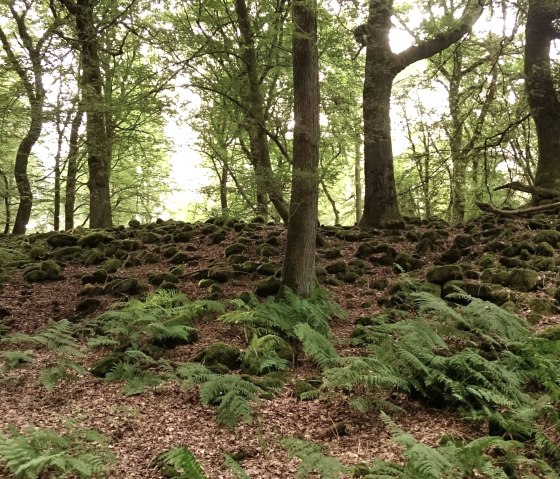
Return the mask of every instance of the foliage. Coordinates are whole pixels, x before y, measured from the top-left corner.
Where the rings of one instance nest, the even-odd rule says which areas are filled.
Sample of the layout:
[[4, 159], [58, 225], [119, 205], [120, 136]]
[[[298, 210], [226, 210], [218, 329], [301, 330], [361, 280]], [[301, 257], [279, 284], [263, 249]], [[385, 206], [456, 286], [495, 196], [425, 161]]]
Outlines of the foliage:
[[172, 468], [171, 475], [166, 475], [172, 479], [209, 479], [204, 474], [201, 466], [192, 452], [186, 447], [175, 447], [161, 455], [161, 460], [163, 464]]
[[411, 435], [404, 432], [386, 415], [381, 412], [381, 419], [392, 434], [394, 441], [406, 448], [403, 454], [404, 463], [384, 461], [376, 461], [364, 477], [365, 479], [468, 479], [472, 477], [483, 477], [489, 479], [507, 479], [512, 476], [513, 471], [523, 471], [526, 478], [535, 478], [540, 477], [531, 472], [547, 473], [547, 478], [553, 479], [559, 477], [551, 468], [542, 461], [531, 459], [523, 454], [523, 444], [498, 437], [489, 436], [478, 438], [468, 443], [447, 439], [439, 447], [434, 448], [419, 442]]
[[88, 324], [87, 328], [94, 327], [100, 334], [88, 342], [88, 347], [103, 346], [111, 346], [115, 349], [141, 349], [151, 343], [168, 340], [188, 340], [195, 330], [191, 325], [196, 319], [206, 314], [219, 313], [224, 311], [223, 306], [220, 302], [205, 300], [191, 301], [182, 292], [162, 290], [148, 296], [145, 301], [133, 299], [124, 303], [118, 303], [115, 309], [106, 312]]
[[281, 441], [281, 444], [288, 449], [290, 457], [299, 459], [300, 461], [296, 475], [296, 479], [307, 477], [314, 473], [318, 474], [318, 477], [322, 479], [340, 479], [345, 470], [339, 460], [331, 456], [325, 455], [322, 451], [322, 447], [312, 442], [294, 438], [287, 438]]
[[96, 431], [78, 428], [70, 424], [70, 431], [62, 435], [51, 429], [38, 429], [31, 426], [24, 434], [11, 426], [7, 435], [0, 433], [0, 459], [13, 474], [16, 479], [33, 479], [52, 474], [59, 478], [76, 477], [83, 478], [98, 477], [105, 477], [109, 466], [115, 460], [106, 445], [107, 439]]
[[187, 387], [196, 385], [200, 385], [199, 394], [202, 404], [206, 406], [210, 405], [217, 406], [217, 422], [233, 429], [241, 419], [247, 423], [252, 423], [252, 403], [258, 400], [258, 396], [266, 391], [247, 378], [233, 375], [216, 374], [201, 364], [189, 363], [180, 366], [176, 369], [176, 373], [179, 378], [184, 380]]
[[224, 457], [226, 465], [231, 472], [239, 479], [251, 479], [250, 477], [233, 457], [229, 454], [225, 454]]
[[[6, 337], [2, 338], [1, 342], [17, 343], [30, 343], [47, 349], [55, 353], [55, 357], [52, 366], [42, 369], [40, 375], [40, 381], [48, 390], [52, 390], [57, 382], [64, 379], [72, 378], [76, 374], [85, 374], [86, 370], [76, 361], [84, 355], [82, 350], [78, 349], [75, 338], [73, 336], [73, 325], [67, 320], [61, 320], [63, 321], [53, 322], [47, 327], [34, 334], [15, 333]], [[15, 352], [6, 352], [4, 355], [8, 362], [26, 362], [30, 357], [29, 350], [18, 354]]]
[[261, 337], [269, 334], [278, 336], [290, 342], [298, 340], [295, 327], [299, 324], [308, 324], [311, 329], [330, 339], [331, 335], [328, 321], [332, 316], [344, 317], [345, 313], [339, 305], [331, 299], [329, 292], [322, 288], [316, 288], [308, 298], [303, 298], [297, 295], [289, 289], [285, 289], [282, 298], [275, 300], [271, 299], [254, 306], [243, 306], [238, 310], [221, 315], [218, 319], [226, 324], [235, 324], [241, 326], [245, 329], [247, 338], [254, 336]]

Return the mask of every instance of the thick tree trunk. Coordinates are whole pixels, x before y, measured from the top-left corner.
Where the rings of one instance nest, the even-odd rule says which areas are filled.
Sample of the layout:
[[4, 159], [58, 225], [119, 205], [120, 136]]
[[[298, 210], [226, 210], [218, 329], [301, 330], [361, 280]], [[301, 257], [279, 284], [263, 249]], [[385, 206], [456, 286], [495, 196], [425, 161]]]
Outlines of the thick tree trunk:
[[482, 2], [474, 1], [469, 3], [465, 9], [461, 18], [455, 21], [451, 28], [419, 43], [398, 54], [393, 53], [390, 48], [389, 35], [392, 26], [393, 0], [369, 0], [369, 11], [367, 23], [355, 31], [356, 37], [366, 48], [366, 60], [363, 99], [364, 127], [364, 171], [365, 181], [364, 212], [359, 225], [366, 227], [382, 227], [391, 222], [402, 221], [398, 203], [394, 173], [391, 134], [390, 105], [392, 84], [397, 74], [415, 62], [435, 55], [459, 40], [468, 32], [482, 12]]
[[293, 165], [291, 197], [286, 248], [283, 269], [283, 285], [290, 288], [299, 295], [308, 297], [315, 282], [315, 258], [318, 211], [319, 109], [319, 86], [317, 36], [317, 0], [295, 0], [293, 4], [293, 42], [294, 118]]
[[[560, 101], [551, 70], [550, 48], [552, 40], [560, 38], [560, 30], [555, 24], [560, 18], [560, 5], [558, 1], [550, 0], [530, 0], [526, 26], [525, 61], [524, 68], [526, 80], [525, 84], [530, 108], [536, 127], [539, 151], [537, 170], [535, 176], [535, 186], [551, 190], [560, 191]], [[534, 195], [532, 200], [536, 203], [541, 199], [538, 195]]]
[[257, 66], [257, 58], [253, 32], [247, 6], [245, 0], [235, 0], [235, 8], [243, 41], [243, 58], [245, 65], [249, 92], [248, 99], [250, 110], [251, 136], [255, 143], [255, 152], [256, 156], [255, 167], [257, 186], [258, 191], [266, 191], [274, 207], [284, 222], [288, 224], [289, 212], [282, 194], [281, 187], [273, 171], [270, 156], [268, 137], [265, 126], [265, 113], [264, 102], [260, 87]]
[[77, 109], [76, 113], [72, 121], [69, 143], [69, 148], [67, 160], [67, 171], [65, 197], [65, 229], [70, 230], [74, 228], [74, 221], [77, 177], [79, 150], [79, 131], [83, 117], [83, 112], [81, 104], [81, 100], [78, 100]]
[[354, 173], [355, 200], [355, 212], [356, 224], [360, 223], [363, 208], [362, 189], [361, 166], [360, 140], [357, 140], [355, 146]]
[[102, 77], [98, 50], [97, 33], [95, 26], [94, 6], [98, 3], [93, 0], [78, 0], [75, 6], [76, 27], [81, 50], [82, 78], [82, 96], [85, 110], [87, 115], [86, 126], [86, 142], [88, 154], [88, 186], [90, 193], [90, 228], [103, 228], [112, 226], [112, 216], [110, 198], [110, 167], [108, 155], [108, 142], [102, 88]]

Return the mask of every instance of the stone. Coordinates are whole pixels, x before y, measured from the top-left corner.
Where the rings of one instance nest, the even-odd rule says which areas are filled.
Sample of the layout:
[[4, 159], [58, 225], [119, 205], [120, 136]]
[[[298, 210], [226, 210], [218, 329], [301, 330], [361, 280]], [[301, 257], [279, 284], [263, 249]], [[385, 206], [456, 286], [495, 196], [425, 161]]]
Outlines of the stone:
[[169, 259], [169, 263], [176, 265], [183, 264], [187, 263], [193, 259], [193, 257], [191, 254], [184, 251], [179, 251], [176, 253]]
[[490, 268], [494, 266], [495, 266], [495, 256], [490, 253], [486, 252], [481, 255], [478, 261], [479, 265], [484, 268]]
[[47, 244], [53, 248], [58, 248], [72, 246], [77, 246], [78, 240], [76, 237], [66, 233], [56, 233], [50, 236], [49, 236], [47, 240]]
[[225, 248], [224, 253], [226, 258], [234, 254], [237, 254], [242, 253], [246, 250], [246, 246], [244, 244], [238, 243], [234, 243], [229, 246]]
[[49, 251], [45, 248], [41, 246], [35, 246], [30, 249], [28, 254], [31, 259], [36, 260], [42, 260], [47, 259], [49, 255]]
[[278, 267], [272, 263], [262, 263], [257, 267], [256, 272], [264, 276], [271, 276], [275, 275], [276, 271], [277, 271]]
[[451, 248], [445, 252], [439, 257], [439, 261], [444, 264], [452, 264], [458, 262], [464, 255], [468, 254], [468, 250], [456, 248]]
[[228, 266], [222, 266], [218, 265], [213, 267], [208, 270], [207, 277], [212, 280], [224, 283], [230, 280], [235, 275], [235, 271]]
[[241, 351], [236, 347], [220, 342], [216, 342], [209, 346], [195, 357], [195, 362], [200, 362], [208, 367], [218, 364], [225, 366], [229, 370], [234, 370], [239, 369], [241, 362]]
[[210, 234], [210, 237], [209, 244], [213, 245], [214, 244], [218, 244], [222, 242], [226, 239], [227, 235], [225, 231], [226, 230], [219, 230], [215, 232]]
[[237, 265], [236, 269], [243, 272], [248, 273], [256, 272], [260, 264], [254, 261], [246, 261], [242, 263]]
[[78, 296], [97, 296], [103, 294], [104, 290], [103, 286], [90, 284], [86, 284], [78, 291]]
[[542, 257], [544, 258], [538, 258], [534, 260], [530, 263], [531, 267], [537, 270], [542, 272], [546, 271], [555, 272], [557, 268], [556, 260], [553, 258]]
[[109, 293], [118, 294], [137, 294], [143, 289], [139, 283], [138, 279], [132, 278], [127, 278], [123, 279], [115, 279], [110, 282], [105, 286], [104, 291]]
[[400, 273], [402, 267], [403, 272], [408, 272], [420, 269], [422, 266], [422, 261], [415, 257], [409, 253], [405, 252], [401, 252], [396, 256], [394, 261], [395, 265], [395, 272]]
[[109, 259], [102, 251], [97, 248], [93, 248], [84, 253], [83, 258], [83, 264], [86, 266], [98, 265]]
[[94, 312], [101, 304], [101, 302], [98, 298], [88, 297], [79, 302], [76, 307], [76, 312], [83, 316], [87, 315]]
[[249, 261], [249, 257], [241, 254], [231, 254], [227, 259], [228, 264], [233, 265], [238, 265], [246, 262]]
[[434, 250], [435, 246], [433, 242], [428, 238], [422, 238], [417, 244], [415, 248], [415, 251], [418, 255], [423, 256], [428, 253]]
[[273, 246], [267, 243], [263, 243], [257, 247], [257, 253], [259, 253], [261, 257], [268, 258], [273, 256], [277, 254], [278, 253], [277, 249]]
[[162, 272], [164, 273], [150, 273], [148, 276], [148, 282], [154, 286], [158, 286], [166, 282], [174, 284], [178, 282], [178, 278], [170, 273]]
[[480, 279], [485, 282], [502, 285], [504, 286], [508, 285], [509, 279], [509, 271], [505, 269], [491, 268], [486, 268], [482, 273]]
[[88, 234], [87, 234], [78, 239], [77, 244], [79, 246], [82, 248], [95, 248], [100, 245], [104, 243], [110, 243], [113, 239], [112, 237], [103, 232], [93, 232]]
[[462, 249], [466, 248], [473, 245], [474, 244], [474, 240], [471, 235], [462, 234], [458, 234], [454, 239], [452, 245], [452, 247]]
[[115, 273], [116, 273], [121, 266], [121, 262], [119, 259], [113, 258], [104, 262], [100, 265], [100, 269], [110, 274]]
[[326, 271], [330, 274], [345, 273], [348, 269], [347, 263], [343, 260], [339, 260], [332, 263], [331, 263], [325, 267]]
[[356, 251], [355, 256], [358, 258], [365, 259], [372, 255], [373, 254], [377, 252], [374, 249], [375, 245], [371, 243], [367, 242], [365, 243], [361, 243], [358, 247]]
[[136, 229], [140, 227], [141, 225], [140, 221], [136, 219], [133, 219], [128, 222], [128, 224], [129, 228], [134, 229]]
[[161, 241], [161, 235], [152, 231], [144, 231], [139, 234], [139, 238], [143, 243], [148, 244], [155, 244]]
[[536, 233], [534, 237], [534, 242], [538, 244], [542, 242], [546, 242], [554, 247], [558, 247], [558, 243], [560, 242], [560, 231], [545, 229], [547, 230], [541, 230]]
[[264, 279], [257, 282], [255, 288], [255, 294], [260, 297], [266, 297], [276, 295], [278, 292], [282, 283], [279, 279], [273, 276]]
[[47, 279], [51, 280], [55, 280], [59, 278], [61, 271], [61, 267], [55, 262], [51, 260], [48, 260], [41, 263], [40, 267], [41, 271], [45, 272], [47, 276]]
[[438, 284], [443, 284], [449, 281], [454, 280], [458, 280], [463, 279], [464, 275], [463, 269], [458, 265], [444, 265], [442, 266], [437, 266], [429, 270], [428, 271], [426, 276], [428, 281]]
[[333, 249], [326, 250], [323, 254], [324, 258], [327, 259], [336, 259], [342, 257], [341, 249], [337, 248], [331, 248]]
[[26, 281], [32, 283], [37, 282], [41, 282], [45, 281], [49, 278], [48, 277], [47, 273], [39, 269], [32, 269], [24, 273], [24, 277]]
[[539, 333], [539, 336], [554, 341], [560, 341], [560, 324], [557, 324], [552, 326], [548, 327]]
[[524, 292], [529, 292], [535, 289], [537, 285], [538, 279], [538, 275], [536, 271], [530, 269], [522, 268], [516, 268], [510, 272], [508, 282], [508, 286], [513, 289]]
[[547, 257], [552, 257], [556, 254], [556, 250], [550, 243], [546, 242], [540, 242], [537, 246], [536, 250], [536, 254], [540, 256]]

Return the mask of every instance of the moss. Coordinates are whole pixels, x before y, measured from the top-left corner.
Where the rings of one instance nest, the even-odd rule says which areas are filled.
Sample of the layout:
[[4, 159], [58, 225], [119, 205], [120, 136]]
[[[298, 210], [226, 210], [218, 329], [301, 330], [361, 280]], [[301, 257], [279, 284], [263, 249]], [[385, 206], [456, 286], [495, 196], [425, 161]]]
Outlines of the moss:
[[110, 282], [105, 286], [104, 291], [109, 293], [118, 294], [136, 294], [142, 291], [142, 288], [138, 280], [134, 278], [128, 278], [124, 279], [115, 279]]
[[53, 248], [58, 248], [72, 246], [76, 246], [78, 242], [77, 238], [69, 234], [65, 233], [57, 233], [52, 235], [47, 239], [47, 243]]
[[104, 243], [110, 243], [113, 239], [112, 237], [103, 232], [93, 232], [88, 234], [87, 234], [78, 239], [77, 245], [83, 248], [95, 248], [100, 245]]
[[164, 273], [150, 273], [148, 276], [148, 282], [153, 285], [158, 286], [165, 282], [176, 283], [178, 281], [177, 277], [170, 273]]
[[224, 253], [226, 258], [232, 255], [242, 253], [246, 250], [246, 245], [239, 243], [234, 243], [229, 246], [225, 248]]
[[254, 374], [268, 373], [279, 369], [271, 366], [263, 368], [263, 359], [275, 354], [281, 359], [291, 362], [293, 361], [294, 355], [292, 348], [285, 340], [275, 335], [267, 335], [252, 341], [242, 357], [242, 368], [249, 373]]
[[262, 257], [267, 257], [265, 258], [271, 257], [277, 254], [278, 253], [277, 249], [273, 246], [267, 243], [266, 243], [259, 245], [257, 248], [257, 253]]
[[46, 259], [49, 255], [49, 251], [45, 248], [42, 246], [34, 246], [29, 250], [28, 254], [31, 259], [37, 260], [41, 260]]
[[224, 283], [228, 281], [234, 277], [235, 273], [229, 266], [222, 266], [218, 265], [211, 268], [208, 271], [207, 278], [219, 282]]
[[546, 242], [553, 246], [553, 247], [557, 247], [560, 241], [560, 232], [553, 230], [548, 229], [544, 230], [541, 230], [536, 233], [534, 237], [534, 241], [538, 244], [542, 242]]
[[105, 271], [110, 274], [112, 273], [116, 273], [120, 267], [122, 262], [118, 259], [114, 258], [106, 261], [100, 265], [100, 269]]
[[343, 273], [347, 272], [348, 268], [348, 266], [346, 262], [342, 260], [341, 260], [328, 264], [325, 268], [327, 272], [327, 273], [332, 274]]
[[47, 276], [47, 279], [54, 280], [59, 278], [61, 271], [61, 267], [55, 262], [51, 260], [48, 260], [41, 263], [40, 267], [41, 271], [45, 272]]
[[538, 275], [536, 271], [530, 269], [520, 268], [516, 268], [510, 272], [508, 280], [508, 286], [516, 290], [524, 292], [528, 292], [533, 290], [536, 288], [538, 280]]
[[431, 269], [427, 273], [427, 280], [432, 283], [443, 284], [449, 281], [454, 280], [461, 280], [464, 276], [464, 272], [460, 265], [444, 265], [442, 266], [437, 266]]
[[558, 325], [551, 326], [545, 329], [539, 333], [539, 336], [551, 340], [560, 341], [560, 324], [556, 324]]
[[124, 353], [120, 352], [116, 352], [104, 357], [97, 361], [91, 366], [90, 371], [91, 374], [97, 377], [102, 378], [106, 377], [117, 365], [125, 359]]
[[49, 278], [48, 277], [47, 273], [39, 269], [32, 269], [34, 270], [29, 270], [24, 274], [25, 280], [32, 283], [45, 281]]
[[220, 364], [224, 366], [229, 370], [234, 370], [238, 369], [241, 363], [241, 351], [235, 347], [221, 342], [217, 342], [212, 344], [196, 356], [195, 361], [202, 363], [208, 367]]
[[94, 248], [84, 253], [82, 261], [85, 266], [97, 265], [102, 263], [108, 259], [102, 251], [97, 248]]
[[420, 269], [422, 266], [422, 261], [410, 254], [411, 253], [403, 252], [397, 255], [394, 261], [395, 265], [395, 272], [400, 273], [402, 268], [405, 272], [408, 272]]
[[281, 285], [281, 281], [273, 276], [264, 279], [257, 282], [255, 288], [255, 294], [260, 297], [272, 296], [277, 294]]
[[278, 267], [271, 263], [262, 263], [257, 267], [256, 272], [264, 276], [273, 276], [276, 272], [278, 268]]
[[546, 242], [540, 242], [537, 246], [536, 250], [536, 254], [540, 256], [548, 257], [552, 257], [556, 254], [556, 250], [550, 243]]
[[478, 260], [479, 265], [483, 268], [490, 268], [494, 266], [496, 262], [493, 254], [485, 252]]
[[545, 257], [543, 258], [538, 258], [534, 260], [530, 263], [531, 267], [539, 271], [549, 271], [553, 272], [556, 271], [556, 259], [549, 257]]

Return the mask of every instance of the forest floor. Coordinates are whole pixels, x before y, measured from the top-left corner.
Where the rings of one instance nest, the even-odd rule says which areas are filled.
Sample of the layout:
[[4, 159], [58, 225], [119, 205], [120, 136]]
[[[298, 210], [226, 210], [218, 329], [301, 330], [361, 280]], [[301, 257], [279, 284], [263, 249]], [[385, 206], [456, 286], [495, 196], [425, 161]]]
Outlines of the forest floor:
[[[312, 362], [302, 358], [290, 369], [284, 387], [276, 396], [257, 401], [251, 425], [243, 422], [231, 429], [217, 425], [215, 407], [201, 405], [196, 388], [187, 390], [172, 382], [165, 382], [136, 395], [123, 395], [120, 382], [108, 382], [87, 373], [57, 383], [50, 392], [39, 384], [40, 368], [57, 360], [53, 353], [39, 348], [31, 366], [0, 371], [0, 432], [6, 433], [9, 424], [23, 432], [30, 426], [66, 431], [69, 417], [81, 427], [97, 430], [109, 438], [109, 447], [116, 457], [108, 478], [165, 478], [154, 459], [174, 446], [188, 446], [211, 479], [236, 477], [224, 464], [224, 453], [235, 455], [251, 479], [294, 478], [299, 460], [290, 458], [280, 439], [293, 436], [324, 445], [324, 452], [349, 465], [399, 457], [402, 448], [394, 443], [377, 410], [361, 413], [350, 406], [344, 394], [327, 394], [311, 400], [301, 400], [293, 390], [297, 380], [320, 376], [320, 371]], [[493, 288], [482, 298], [504, 302], [529, 320], [536, 332], [560, 323], [557, 299], [560, 232], [552, 256], [557, 262], [549, 271], [531, 267], [538, 258], [538, 234], [560, 230], [560, 221], [552, 216], [526, 221], [487, 217], [464, 227], [452, 227], [439, 220], [407, 222], [406, 229], [361, 232], [358, 228], [322, 228], [327, 245], [319, 248], [317, 264], [334, 273], [321, 274], [322, 284], [348, 313], [346, 319], [333, 318], [331, 326], [340, 355], [363, 354], [348, 341], [358, 319], [375, 316], [394, 304], [394, 287], [401, 279], [401, 270], [393, 266], [399, 253], [408, 277], [424, 281], [428, 271], [438, 264], [462, 264], [471, 293], [482, 290], [484, 266], [480, 258], [494, 256], [496, 270], [529, 269], [536, 272], [535, 284], [520, 285], [488, 282]], [[177, 266], [182, 267], [175, 286], [193, 300], [207, 298], [210, 294], [222, 301], [238, 297], [241, 292], [254, 291], [261, 274], [236, 272], [210, 291], [199, 283], [213, 267], [233, 268], [224, 251], [241, 237], [245, 238], [242, 260], [273, 264], [275, 269], [281, 268], [285, 229], [281, 226], [248, 222], [246, 228], [196, 223], [191, 230], [178, 221], [107, 230], [111, 239], [82, 250], [100, 250], [104, 261], [112, 258], [109, 247], [113, 238], [139, 240], [140, 247], [123, 257], [110, 278], [136, 278], [144, 288], [135, 297], [141, 298], [157, 289], [148, 280]], [[93, 302], [83, 304], [83, 277], [100, 269], [98, 264], [84, 265], [84, 253], [59, 260], [62, 270], [56, 279], [41, 278], [29, 282], [29, 265], [49, 260], [57, 249], [48, 244], [49, 235], [33, 235], [21, 240], [1, 237], [0, 273], [3, 268], [7, 275], [0, 287], [0, 322], [4, 327], [4, 336], [18, 332], [31, 334], [53, 321], [69, 319], [75, 324], [87, 324], [129, 293], [107, 294], [98, 290]], [[386, 398], [403, 410], [390, 415], [396, 424], [421, 442], [436, 447], [443, 436], [457, 437], [468, 441], [487, 433], [484, 427], [465, 420], [455, 412], [427, 406], [395, 391]], [[198, 341], [177, 347], [168, 353], [173, 361], [190, 362], [214, 342], [225, 342], [243, 349], [248, 345], [242, 328], [204, 319], [197, 321]], [[100, 350], [87, 353], [82, 363], [89, 368], [104, 352]], [[186, 242], [174, 236], [176, 230], [191, 231]], [[14, 345], [0, 342], [0, 352], [14, 349]], [[532, 251], [522, 247], [524, 241], [535, 245]], [[131, 255], [141, 261], [125, 263]], [[8, 472], [0, 470], [0, 477], [11, 477]], [[89, 233], [74, 231], [77, 238]], [[520, 261], [500, 262], [501, 257]], [[176, 252], [185, 254], [182, 263]], [[369, 253], [364, 243], [374, 248]], [[152, 252], [150, 262], [143, 261]], [[33, 262], [26, 255], [35, 255]]]

